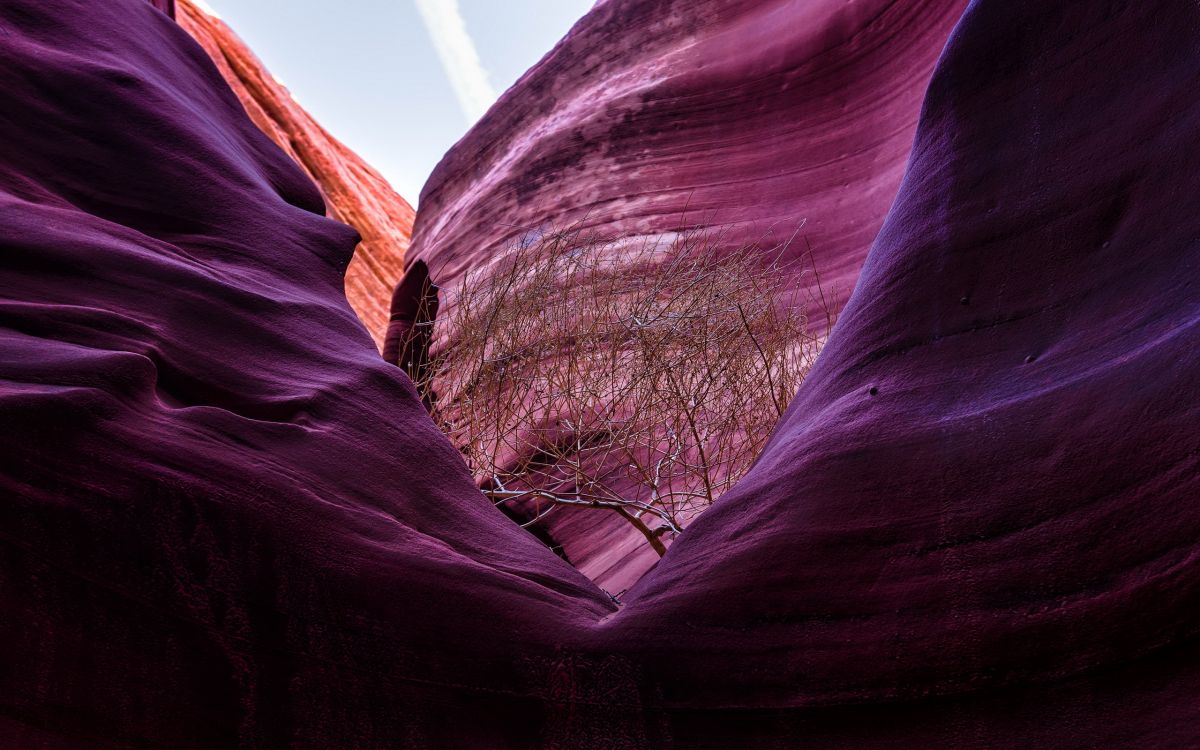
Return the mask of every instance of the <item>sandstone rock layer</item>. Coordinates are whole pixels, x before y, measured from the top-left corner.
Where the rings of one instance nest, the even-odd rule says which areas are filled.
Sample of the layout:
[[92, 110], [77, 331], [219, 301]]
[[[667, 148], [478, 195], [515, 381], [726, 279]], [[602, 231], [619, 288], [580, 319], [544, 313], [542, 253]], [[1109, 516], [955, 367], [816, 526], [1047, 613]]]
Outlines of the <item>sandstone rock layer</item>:
[[[714, 249], [759, 242], [766, 252], [795, 237], [788, 251], [793, 257], [812, 252], [799, 266], [816, 269], [833, 310], [810, 310], [820, 322], [844, 302], [900, 183], [929, 75], [965, 0], [870, 0], [853, 3], [825, 0], [627, 0], [599, 4], [540, 64], [527, 73], [444, 159], [424, 188], [411, 256], [427, 261], [438, 284], [450, 289], [463, 271], [504, 252], [527, 235], [569, 226], [592, 229], [606, 237], [656, 235], [687, 227], [707, 227]], [[542, 523], [574, 564], [611, 592], [627, 590], [658, 558], [640, 534], [616, 514], [565, 507]]]
[[815, 263], [827, 284], [838, 287], [844, 300], [900, 182], [926, 84], [938, 53], [966, 0], [819, 0], [626, 0], [599, 4], [559, 45], [521, 79], [441, 162], [423, 189], [412, 254], [427, 261], [439, 283], [451, 286], [465, 268], [506, 250], [525, 233], [579, 225], [609, 236], [652, 235], [688, 227], [712, 226], [729, 246], [757, 242], [769, 248], [799, 234], [793, 253], [805, 252], [811, 242]]

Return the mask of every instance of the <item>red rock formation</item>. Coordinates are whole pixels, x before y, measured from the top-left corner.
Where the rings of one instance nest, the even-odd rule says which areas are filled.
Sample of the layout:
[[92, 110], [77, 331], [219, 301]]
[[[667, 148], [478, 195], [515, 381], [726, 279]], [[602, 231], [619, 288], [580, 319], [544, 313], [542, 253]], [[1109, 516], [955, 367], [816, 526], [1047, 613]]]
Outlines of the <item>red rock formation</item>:
[[[718, 226], [726, 244], [784, 241], [803, 223], [796, 253], [812, 247], [815, 265], [834, 299], [845, 299], [900, 183], [928, 76], [965, 0], [627, 0], [599, 4], [546, 58], [520, 80], [439, 165], [423, 191], [411, 256], [427, 261], [438, 284], [451, 288], [462, 270], [505, 249], [526, 230], [578, 223], [610, 236], [667, 232], [686, 224]], [[612, 592], [628, 589], [658, 558], [641, 535], [616, 515], [568, 507], [546, 519], [547, 530], [579, 568]]]
[[381, 348], [386, 331], [391, 290], [402, 274], [402, 266], [411, 235], [414, 209], [392, 189], [381, 175], [319, 125], [291, 96], [226, 24], [199, 9], [191, 0], [179, 0], [175, 13], [178, 23], [200, 43], [238, 96], [254, 123], [307, 172], [324, 195], [329, 215], [359, 230], [362, 240], [345, 274], [346, 297]]

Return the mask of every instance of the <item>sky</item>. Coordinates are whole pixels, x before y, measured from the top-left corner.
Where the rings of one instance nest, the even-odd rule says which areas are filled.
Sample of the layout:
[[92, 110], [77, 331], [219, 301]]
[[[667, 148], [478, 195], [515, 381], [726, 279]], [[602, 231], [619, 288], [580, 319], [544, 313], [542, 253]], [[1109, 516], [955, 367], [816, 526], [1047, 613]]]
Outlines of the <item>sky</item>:
[[461, 137], [493, 101], [547, 52], [593, 4], [595, 0], [206, 0], [205, 4], [223, 19], [251, 48], [268, 69], [323, 126], [382, 173], [402, 196], [415, 205], [427, 177], [445, 152]]

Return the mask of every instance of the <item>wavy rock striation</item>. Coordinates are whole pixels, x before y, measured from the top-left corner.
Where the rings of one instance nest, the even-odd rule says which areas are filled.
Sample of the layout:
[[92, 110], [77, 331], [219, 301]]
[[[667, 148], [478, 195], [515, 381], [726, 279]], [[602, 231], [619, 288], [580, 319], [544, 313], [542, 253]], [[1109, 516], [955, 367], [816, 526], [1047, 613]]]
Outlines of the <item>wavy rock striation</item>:
[[189, 0], [179, 0], [174, 14], [181, 26], [200, 43], [237, 95], [253, 122], [306, 171], [322, 192], [330, 216], [357, 229], [362, 238], [345, 277], [346, 293], [351, 305], [378, 343], [382, 347], [389, 317], [388, 302], [393, 287], [402, 274], [415, 216], [413, 208], [391, 188], [384, 178], [347, 147], [330, 135], [303, 109], [226, 24], [197, 7]]
[[[802, 0], [628, 0], [599, 4], [548, 56], [524, 76], [444, 159], [424, 188], [411, 256], [427, 261], [438, 284], [451, 288], [464, 270], [504, 251], [528, 233], [571, 226], [595, 230], [603, 236], [654, 235], [688, 227], [713, 227], [709, 240], [717, 247], [759, 242], [768, 250], [798, 233], [789, 253], [808, 253], [835, 307], [844, 301], [900, 183], [926, 85], [937, 55], [966, 0], [870, 0], [854, 3]], [[658, 558], [640, 534], [615, 514], [566, 507], [540, 523], [576, 566], [611, 592], [627, 590]]]
[[250, 120], [205, 53], [171, 21], [142, 1], [10, 0], [0, 6], [0, 83], [11, 105], [0, 118], [0, 425], [0, 746], [25, 748], [206, 747], [456, 747], [1180, 748], [1200, 744], [1194, 699], [1200, 688], [1200, 430], [1200, 301], [1194, 271], [1200, 264], [1200, 109], [1191, 84], [1200, 76], [1200, 7], [1074, 1], [976, 0], [964, 14], [932, 78], [905, 181], [822, 358], [752, 473], [686, 532], [618, 608], [599, 589], [480, 499], [459, 458], [429, 421], [409, 381], [379, 357], [341, 292], [356, 233], [326, 218], [317, 188]]
[[412, 253], [428, 262], [439, 283], [452, 284], [464, 269], [507, 249], [526, 232], [579, 224], [608, 236], [651, 235], [696, 226], [719, 227], [729, 245], [784, 242], [798, 230], [812, 245], [816, 265], [828, 283], [848, 291], [899, 185], [925, 87], [937, 55], [966, 0], [868, 0], [850, 3], [825, 0], [626, 0], [598, 4], [551, 53], [526, 74], [441, 162], [423, 189]]

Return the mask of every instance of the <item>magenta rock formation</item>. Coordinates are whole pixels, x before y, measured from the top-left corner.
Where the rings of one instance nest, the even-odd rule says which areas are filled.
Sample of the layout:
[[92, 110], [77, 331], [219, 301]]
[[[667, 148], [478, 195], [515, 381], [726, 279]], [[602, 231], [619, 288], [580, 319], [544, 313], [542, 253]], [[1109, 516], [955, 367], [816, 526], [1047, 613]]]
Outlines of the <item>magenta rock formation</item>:
[[[166, 16], [141, 0], [10, 0], [0, 5], [0, 243], [0, 748], [1016, 748], [1182, 748], [1200, 745], [1200, 502], [1200, 198], [1199, 7], [1194, 3], [974, 0], [958, 22], [932, 76], [903, 184], [821, 359], [752, 472], [686, 531], [620, 605], [482, 499], [402, 372], [381, 358], [343, 295], [342, 278], [358, 237], [325, 215], [317, 188], [250, 120], [204, 52]], [[609, 0], [614, 39], [640, 17]]]
[[[505, 251], [527, 233], [577, 226], [609, 236], [653, 235], [686, 227], [716, 226], [728, 245], [783, 243], [797, 231], [812, 244], [815, 263], [826, 282], [848, 292], [900, 183], [929, 74], [965, 0], [610, 0], [598, 4], [550, 54], [528, 72], [444, 158], [423, 189], [409, 257], [425, 259], [439, 283], [452, 285], [466, 267]], [[794, 252], [807, 251], [806, 242], [795, 242]]]
[[[451, 290], [465, 269], [504, 252], [531, 233], [576, 227], [610, 237], [656, 235], [684, 228], [710, 227], [716, 246], [761, 243], [766, 251], [796, 235], [788, 254], [813, 254], [800, 265], [815, 267], [835, 306], [845, 300], [899, 186], [929, 74], [966, 0], [625, 0], [600, 3], [558, 46], [520, 80], [438, 166], [423, 190], [409, 258], [426, 260], [437, 283]], [[658, 558], [640, 533], [615, 514], [566, 507], [540, 523], [578, 568], [612, 593], [628, 589]]]

